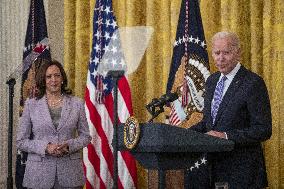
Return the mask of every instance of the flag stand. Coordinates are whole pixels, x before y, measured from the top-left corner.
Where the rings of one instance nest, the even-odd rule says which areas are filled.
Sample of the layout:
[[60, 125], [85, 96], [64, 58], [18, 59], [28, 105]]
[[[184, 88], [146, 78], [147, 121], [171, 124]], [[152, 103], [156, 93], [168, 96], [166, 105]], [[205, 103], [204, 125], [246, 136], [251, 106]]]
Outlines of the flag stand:
[[9, 119], [8, 136], [8, 170], [7, 185], [7, 189], [11, 189], [13, 188], [13, 184], [12, 167], [12, 150], [13, 132], [13, 106], [14, 88], [15, 83], [16, 85], [16, 81], [14, 78], [10, 78], [6, 83], [9, 87]]
[[113, 94], [114, 100], [113, 109], [114, 107], [113, 114], [114, 121], [113, 126], [114, 130], [113, 131], [113, 140], [112, 140], [114, 164], [113, 165], [113, 177], [114, 181], [113, 185], [113, 189], [117, 189], [118, 187], [118, 152], [117, 141], [118, 129], [117, 131], [118, 123], [118, 105], [117, 101], [118, 85], [118, 80], [124, 75], [124, 71], [122, 70], [111, 70], [106, 74], [112, 77], [113, 81], [113, 89], [114, 93]]

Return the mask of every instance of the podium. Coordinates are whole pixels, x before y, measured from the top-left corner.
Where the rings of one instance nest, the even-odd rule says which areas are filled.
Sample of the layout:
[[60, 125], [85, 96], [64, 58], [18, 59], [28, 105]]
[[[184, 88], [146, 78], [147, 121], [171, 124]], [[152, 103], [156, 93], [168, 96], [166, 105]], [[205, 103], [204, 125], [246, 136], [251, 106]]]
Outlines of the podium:
[[189, 169], [198, 158], [204, 153], [230, 151], [234, 149], [234, 142], [229, 140], [219, 138], [211, 136], [188, 129], [180, 128], [162, 123], [142, 123], [140, 126], [140, 138], [136, 146], [130, 150], [124, 145], [124, 124], [118, 125], [118, 151], [129, 151], [144, 168], [149, 169], [157, 169], [159, 173], [159, 188], [165, 188], [165, 178], [164, 171], [168, 170]]

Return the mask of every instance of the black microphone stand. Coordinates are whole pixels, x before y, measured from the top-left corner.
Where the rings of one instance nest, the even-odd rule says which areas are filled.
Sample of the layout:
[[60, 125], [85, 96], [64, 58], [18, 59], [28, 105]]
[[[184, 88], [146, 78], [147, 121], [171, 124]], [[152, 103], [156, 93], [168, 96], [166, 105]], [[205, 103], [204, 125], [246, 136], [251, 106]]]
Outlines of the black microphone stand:
[[10, 78], [6, 83], [9, 87], [9, 119], [8, 136], [8, 170], [7, 185], [7, 189], [11, 189], [13, 188], [13, 184], [12, 167], [12, 150], [13, 132], [13, 106], [14, 88], [15, 83], [16, 85], [16, 81], [14, 78]]
[[[164, 108], [163, 107], [164, 105], [157, 106], [159, 107], [159, 109], [155, 109], [158, 107], [154, 105], [148, 105], [150, 104], [146, 105], [146, 107], [148, 111], [152, 116], [148, 122], [148, 123], [152, 123], [155, 117], [156, 118], [160, 113], [164, 112]], [[166, 174], [165, 170], [161, 169], [158, 169], [158, 183], [159, 189], [164, 189], [166, 186], [165, 181], [166, 183]]]
[[164, 112], [164, 109], [162, 104], [157, 111], [156, 108], [156, 106], [146, 106], [146, 107], [148, 111], [152, 116], [150, 119], [149, 121], [148, 119], [148, 123], [152, 123], [155, 117], [156, 118], [160, 113]]
[[114, 163], [113, 167], [114, 175], [114, 180], [113, 189], [117, 189], [118, 187], [118, 149], [117, 144], [118, 144], [117, 140], [118, 136], [118, 128], [117, 130], [118, 124], [118, 106], [117, 102], [118, 84], [118, 80], [124, 75], [124, 71], [122, 70], [112, 70], [108, 72], [107, 75], [111, 76], [113, 80], [112, 83], [113, 81], [114, 100], [114, 104], [113, 108], [114, 108], [113, 114], [114, 118], [113, 129], [114, 127], [112, 144], [113, 148], [113, 153]]

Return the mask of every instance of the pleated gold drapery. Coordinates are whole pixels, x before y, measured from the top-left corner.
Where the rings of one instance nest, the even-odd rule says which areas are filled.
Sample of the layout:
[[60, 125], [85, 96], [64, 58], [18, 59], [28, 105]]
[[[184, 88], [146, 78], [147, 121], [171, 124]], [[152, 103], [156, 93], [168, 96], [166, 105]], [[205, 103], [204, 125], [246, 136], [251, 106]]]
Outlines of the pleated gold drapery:
[[[263, 77], [267, 85], [271, 101], [273, 120], [273, 134], [271, 139], [264, 143], [265, 154], [269, 184], [269, 188], [284, 188], [284, 162], [283, 158], [284, 150], [284, 141], [281, 136], [284, 136], [284, 40], [284, 0], [224, 0], [210, 1], [200, 0], [201, 12], [206, 39], [209, 40], [216, 31], [227, 30], [235, 32], [240, 36], [242, 51], [242, 64]], [[154, 30], [153, 36], [137, 71], [129, 76], [133, 103], [134, 115], [142, 122], [148, 121], [149, 117], [144, 105], [153, 98], [161, 95], [165, 92], [172, 53], [172, 46], [175, 36], [179, 13], [181, 0], [162, 1], [144, 0], [113, 0], [113, 7], [119, 26], [152, 26]], [[67, 72], [70, 86], [74, 90], [74, 94], [83, 98], [86, 81], [88, 62], [90, 54], [90, 49], [92, 37], [92, 18], [95, 1], [72, 1], [64, 0], [64, 65]], [[140, 166], [139, 171], [139, 188], [147, 188], [147, 175]], [[210, 55], [211, 71], [216, 71]], [[155, 121], [163, 121], [163, 116], [161, 116]], [[209, 44], [209, 56], [211, 49]]]

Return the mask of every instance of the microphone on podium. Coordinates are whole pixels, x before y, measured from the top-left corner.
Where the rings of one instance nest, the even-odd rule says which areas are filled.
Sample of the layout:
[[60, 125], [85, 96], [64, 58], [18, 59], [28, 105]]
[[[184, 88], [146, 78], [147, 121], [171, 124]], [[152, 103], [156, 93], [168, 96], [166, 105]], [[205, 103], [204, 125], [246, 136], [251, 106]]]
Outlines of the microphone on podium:
[[[152, 116], [151, 121], [161, 113], [164, 112], [164, 108], [163, 107], [167, 104], [176, 100], [177, 98], [178, 100], [178, 94], [176, 93], [167, 93], [163, 95], [159, 98], [156, 98], [152, 99], [152, 101], [146, 105], [146, 107], [148, 111]], [[159, 108], [157, 111], [156, 108]]]

